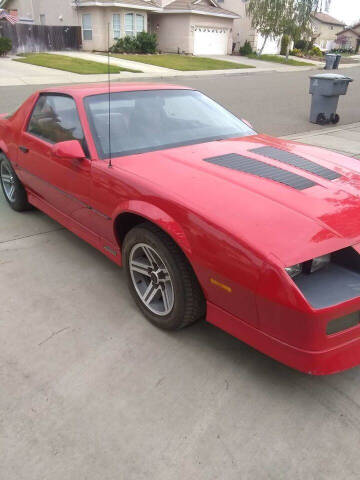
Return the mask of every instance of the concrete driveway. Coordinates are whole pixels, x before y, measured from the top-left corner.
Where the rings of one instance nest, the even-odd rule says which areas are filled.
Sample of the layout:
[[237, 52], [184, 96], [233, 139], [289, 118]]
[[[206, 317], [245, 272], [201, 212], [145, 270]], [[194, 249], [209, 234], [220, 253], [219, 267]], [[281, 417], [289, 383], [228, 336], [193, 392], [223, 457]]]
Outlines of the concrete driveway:
[[335, 479], [357, 479], [360, 466], [360, 368], [327, 378], [308, 377], [279, 364], [205, 322], [176, 333], [165, 333], [148, 324], [138, 312], [127, 292], [122, 271], [101, 254], [37, 210], [21, 214], [10, 211], [1, 195], [0, 200], [0, 386], [0, 478], [6, 480], [72, 479], [87, 480], [184, 480]]
[[[331, 377], [309, 377], [283, 366], [203, 321], [178, 333], [164, 333], [149, 325], [136, 309], [127, 291], [122, 271], [105, 257], [37, 210], [20, 214], [11, 211], [0, 194], [0, 480], [9, 480], [345, 480], [358, 480], [360, 465], [360, 367]], [[338, 127], [324, 129], [308, 123], [308, 72], [279, 74], [182, 79], [182, 83], [202, 90], [240, 115], [249, 118], [259, 130], [281, 135], [298, 132], [296, 138], [309, 143], [328, 144], [330, 131], [344, 145], [358, 133], [359, 126], [349, 126], [341, 133]], [[350, 72], [355, 80], [347, 97], [341, 99], [340, 110], [343, 124], [358, 121], [360, 71], [358, 67]], [[11, 111], [37, 88], [23, 86], [0, 88], [0, 112]]]

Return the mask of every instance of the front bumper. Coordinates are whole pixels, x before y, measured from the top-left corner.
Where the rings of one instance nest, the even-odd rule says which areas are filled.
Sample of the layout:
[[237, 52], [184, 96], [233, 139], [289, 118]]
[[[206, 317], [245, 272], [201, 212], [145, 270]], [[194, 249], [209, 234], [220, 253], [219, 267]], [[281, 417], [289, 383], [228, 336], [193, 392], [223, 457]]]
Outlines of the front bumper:
[[311, 375], [325, 375], [337, 373], [360, 364], [360, 326], [351, 329], [347, 331], [330, 336], [325, 340], [327, 344], [325, 348], [313, 349], [310, 350], [291, 345], [253, 326], [218, 307], [208, 301], [207, 306], [207, 321], [250, 345], [265, 354], [295, 369]]

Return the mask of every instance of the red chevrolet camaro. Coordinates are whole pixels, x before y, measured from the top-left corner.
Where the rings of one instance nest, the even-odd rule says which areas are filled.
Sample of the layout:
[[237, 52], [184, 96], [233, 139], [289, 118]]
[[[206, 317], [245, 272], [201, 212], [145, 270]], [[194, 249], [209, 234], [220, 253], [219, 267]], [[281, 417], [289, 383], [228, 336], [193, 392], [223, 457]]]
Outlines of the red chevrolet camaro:
[[317, 148], [256, 134], [251, 127], [199, 92], [178, 85], [134, 84], [112, 84], [110, 94], [106, 85], [72, 86], [43, 90], [33, 95], [13, 114], [0, 116], [0, 177], [5, 199], [14, 210], [21, 211], [36, 206], [125, 268], [130, 291], [143, 314], [158, 327], [171, 330], [184, 327], [205, 316], [208, 321], [283, 363], [310, 374], [330, 374], [360, 364], [360, 165], [357, 160]]

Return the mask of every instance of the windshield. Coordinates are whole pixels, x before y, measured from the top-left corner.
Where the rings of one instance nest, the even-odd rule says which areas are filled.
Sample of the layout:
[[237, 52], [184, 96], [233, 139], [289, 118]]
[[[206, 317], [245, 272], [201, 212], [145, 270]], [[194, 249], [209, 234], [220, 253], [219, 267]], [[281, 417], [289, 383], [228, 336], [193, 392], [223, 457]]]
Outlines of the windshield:
[[136, 91], [112, 93], [111, 98], [110, 132], [111, 144], [111, 150], [109, 146], [109, 94], [94, 95], [85, 98], [85, 105], [90, 125], [99, 156], [104, 159], [110, 157], [110, 152], [113, 157], [134, 154], [192, 144], [201, 143], [228, 138], [234, 138], [252, 135], [256, 133], [243, 122], [215, 102], [199, 92], [190, 90], [153, 90], [149, 91]]

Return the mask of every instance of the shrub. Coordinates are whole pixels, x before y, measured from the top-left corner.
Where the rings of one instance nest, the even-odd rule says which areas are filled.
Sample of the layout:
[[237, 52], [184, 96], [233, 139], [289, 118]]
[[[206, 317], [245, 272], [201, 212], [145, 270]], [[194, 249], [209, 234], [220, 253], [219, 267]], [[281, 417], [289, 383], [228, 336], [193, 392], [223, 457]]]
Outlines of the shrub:
[[280, 53], [281, 55], [285, 55], [287, 54], [287, 50], [290, 42], [290, 38], [289, 36], [284, 34], [282, 37], [281, 42], [281, 49]]
[[156, 52], [157, 40], [156, 34], [152, 34], [147, 32], [140, 32], [134, 37], [130, 36], [126, 36], [117, 40], [115, 44], [110, 48], [110, 53], [131, 53], [152, 54]]
[[294, 48], [290, 53], [291, 55], [299, 57], [304, 57], [304, 54], [302, 50], [297, 48]]
[[294, 43], [294, 49], [303, 51], [307, 51], [308, 50], [309, 42], [305, 40], [299, 40]]
[[306, 53], [313, 48], [314, 44], [313, 45], [313, 40], [305, 40], [301, 39], [294, 42], [294, 49], [298, 49]]
[[137, 48], [139, 51], [139, 53], [146, 53], [153, 54], [156, 52], [157, 42], [157, 38], [156, 34], [153, 34], [145, 32], [142, 32], [137, 34], [136, 39], [137, 44]]
[[330, 53], [341, 54], [353, 54], [356, 52], [350, 47], [348, 48], [340, 48], [332, 49]]
[[12, 48], [12, 42], [9, 38], [5, 37], [0, 37], [0, 56], [3, 56], [7, 54]]
[[240, 55], [245, 56], [251, 55], [253, 53], [251, 45], [249, 41], [247, 39], [244, 44], [240, 49], [239, 51]]
[[135, 38], [130, 36], [125, 36], [125, 37], [118, 39], [114, 45], [110, 48], [110, 52], [115, 53], [133, 53], [136, 51]]
[[313, 46], [311, 50], [308, 52], [310, 56], [318, 57], [322, 57], [323, 56], [323, 52], [322, 52], [319, 47]]

